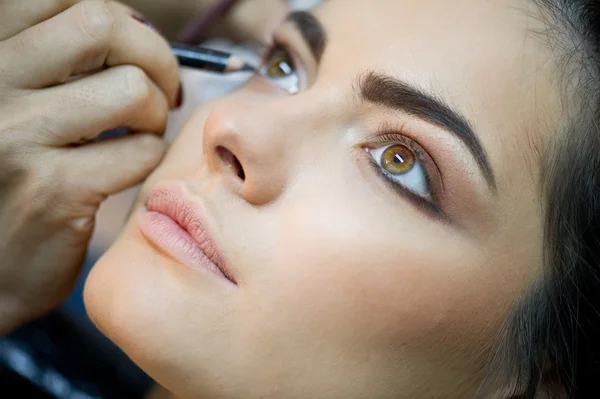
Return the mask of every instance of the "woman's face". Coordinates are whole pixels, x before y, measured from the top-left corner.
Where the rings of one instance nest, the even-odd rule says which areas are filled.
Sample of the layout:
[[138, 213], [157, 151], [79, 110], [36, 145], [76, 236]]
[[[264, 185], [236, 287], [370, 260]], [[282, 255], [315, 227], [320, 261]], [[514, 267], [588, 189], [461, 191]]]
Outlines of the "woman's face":
[[[551, 56], [536, 32], [543, 28], [529, 2], [464, 0], [328, 0], [314, 12], [315, 20], [300, 13], [277, 30], [275, 51], [266, 57], [266, 66], [240, 90], [213, 103], [200, 106], [178, 136], [164, 162], [146, 182], [133, 215], [118, 241], [99, 261], [86, 284], [86, 303], [93, 322], [156, 380], [178, 395], [208, 398], [468, 398], [481, 380], [490, 344], [512, 304], [540, 273], [542, 232], [538, 189], [539, 157], [561, 115]], [[227, 269], [228, 279], [204, 268], [216, 265]], [[188, 229], [189, 235], [174, 224], [172, 218]]]

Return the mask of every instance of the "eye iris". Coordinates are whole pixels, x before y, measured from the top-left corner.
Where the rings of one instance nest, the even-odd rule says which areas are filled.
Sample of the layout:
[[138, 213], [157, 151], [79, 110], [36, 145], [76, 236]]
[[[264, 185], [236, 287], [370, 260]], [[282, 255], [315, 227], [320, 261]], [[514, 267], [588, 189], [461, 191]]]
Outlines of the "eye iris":
[[277, 54], [270, 60], [268, 65], [267, 72], [269, 76], [277, 78], [281, 78], [287, 76], [293, 72], [292, 63], [290, 57], [286, 54]]
[[382, 163], [382, 167], [389, 173], [395, 175], [400, 175], [408, 173], [413, 167], [415, 163], [415, 157], [413, 152], [405, 146], [401, 145], [394, 145], [387, 149], [383, 152], [381, 161]]

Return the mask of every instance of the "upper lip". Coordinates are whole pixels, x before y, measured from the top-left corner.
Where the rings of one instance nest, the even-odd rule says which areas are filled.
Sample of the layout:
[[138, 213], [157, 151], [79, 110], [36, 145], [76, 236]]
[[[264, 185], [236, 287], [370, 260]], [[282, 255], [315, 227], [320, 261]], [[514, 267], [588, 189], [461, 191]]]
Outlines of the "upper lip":
[[146, 205], [147, 210], [151, 212], [159, 212], [171, 218], [190, 234], [202, 251], [215, 266], [220, 269], [225, 277], [235, 284], [236, 283], [224, 259], [210, 234], [206, 224], [201, 216], [201, 212], [198, 206], [194, 202], [187, 198], [187, 194], [183, 189], [173, 187], [171, 188], [158, 188], [151, 192]]

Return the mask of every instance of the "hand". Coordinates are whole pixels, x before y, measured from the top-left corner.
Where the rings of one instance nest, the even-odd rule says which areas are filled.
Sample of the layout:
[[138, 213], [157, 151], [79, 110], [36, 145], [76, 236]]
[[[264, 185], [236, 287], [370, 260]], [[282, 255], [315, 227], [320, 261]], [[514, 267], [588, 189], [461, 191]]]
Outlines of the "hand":
[[[179, 89], [178, 66], [166, 41], [150, 28], [131, 17], [131, 10], [115, 2], [99, 0], [32, 0], [24, 1], [0, 0], [0, 334], [5, 332], [54, 308], [68, 295], [78, 275], [94, 225], [95, 214], [104, 199], [143, 180], [159, 164], [166, 146], [159, 136], [164, 131], [169, 108], [176, 105]], [[136, 133], [116, 139], [88, 142], [104, 131], [123, 125]]]

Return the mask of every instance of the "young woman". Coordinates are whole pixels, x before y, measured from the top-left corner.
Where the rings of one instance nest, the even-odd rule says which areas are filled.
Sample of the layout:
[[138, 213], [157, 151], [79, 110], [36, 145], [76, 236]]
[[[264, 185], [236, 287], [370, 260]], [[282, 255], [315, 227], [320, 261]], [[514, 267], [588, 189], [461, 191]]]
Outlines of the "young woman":
[[132, 216], [119, 239], [99, 261], [86, 283], [86, 307], [97, 326], [158, 382], [181, 398], [423, 398], [596, 397], [598, 307], [598, 227], [600, 147], [598, 133], [600, 16], [598, 1], [538, 0], [484, 1], [328, 0], [311, 14], [295, 12], [277, 31], [257, 75], [236, 93], [199, 107], [181, 131], [162, 164], [146, 182]]

